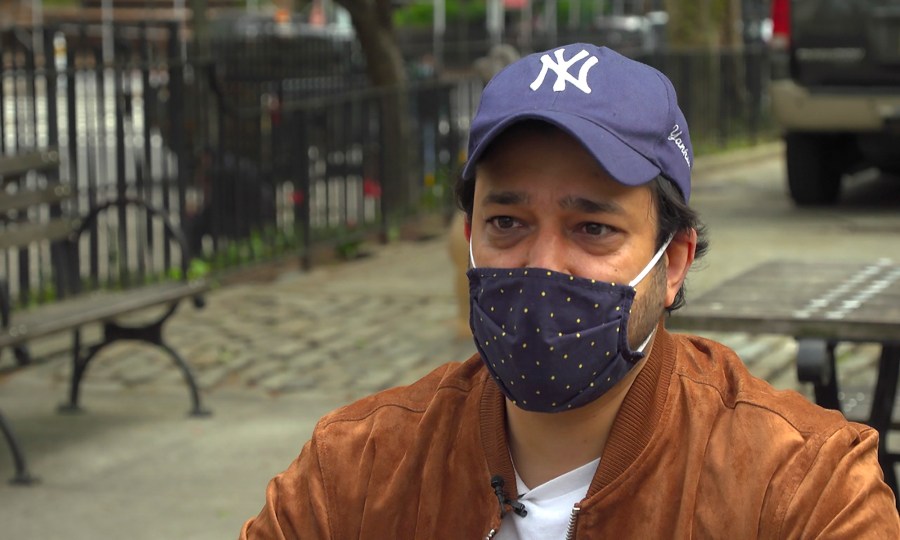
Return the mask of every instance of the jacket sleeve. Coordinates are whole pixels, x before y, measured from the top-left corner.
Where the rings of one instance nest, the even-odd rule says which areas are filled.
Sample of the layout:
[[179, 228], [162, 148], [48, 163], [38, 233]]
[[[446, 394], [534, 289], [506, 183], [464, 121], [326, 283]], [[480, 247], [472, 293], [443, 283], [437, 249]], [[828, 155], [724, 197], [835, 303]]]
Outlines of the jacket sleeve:
[[328, 522], [325, 488], [318, 457], [313, 439], [304, 446], [300, 454], [289, 468], [272, 479], [267, 486], [265, 506], [257, 516], [248, 520], [243, 526], [239, 536], [240, 540], [276, 539], [280, 540], [299, 539], [308, 540], [332, 538]]
[[795, 493], [786, 501], [782, 531], [778, 538], [858, 539], [900, 539], [900, 521], [893, 492], [883, 480], [883, 473], [877, 459], [878, 432], [868, 427], [852, 423], [836, 431], [827, 438], [815, 454], [807, 472], [796, 473], [801, 477]]

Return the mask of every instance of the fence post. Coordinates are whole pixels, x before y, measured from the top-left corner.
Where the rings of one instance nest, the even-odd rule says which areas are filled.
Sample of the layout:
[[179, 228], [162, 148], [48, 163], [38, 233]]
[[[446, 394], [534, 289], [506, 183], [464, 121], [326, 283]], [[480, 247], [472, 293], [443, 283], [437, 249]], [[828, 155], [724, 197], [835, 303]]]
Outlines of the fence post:
[[[179, 225], [185, 223], [185, 186], [188, 168], [188, 153], [186, 147], [184, 108], [185, 102], [185, 87], [184, 74], [186, 66], [186, 61], [180, 59], [180, 39], [177, 22], [169, 23], [168, 44], [168, 55], [170, 99], [170, 126], [172, 147], [177, 159], [176, 193], [178, 202], [179, 220]], [[167, 174], [164, 181], [164, 207], [167, 214], [171, 209], [171, 183]], [[171, 268], [171, 250], [168, 242], [164, 242], [165, 269]]]
[[[300, 108], [295, 113], [298, 117], [298, 140], [299, 150], [294, 155], [295, 165], [293, 169], [298, 176], [294, 186], [294, 224], [295, 232], [300, 229], [302, 244], [301, 266], [304, 270], [308, 270], [312, 267], [310, 209], [310, 175], [308, 125], [309, 119], [304, 108]], [[298, 191], [300, 194], [299, 201], [297, 195]]]

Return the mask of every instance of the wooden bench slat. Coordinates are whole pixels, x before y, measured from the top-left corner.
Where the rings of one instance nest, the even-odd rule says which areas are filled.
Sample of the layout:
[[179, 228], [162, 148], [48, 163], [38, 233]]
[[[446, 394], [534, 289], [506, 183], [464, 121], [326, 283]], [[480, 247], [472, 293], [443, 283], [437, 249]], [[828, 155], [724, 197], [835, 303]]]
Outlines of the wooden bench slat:
[[0, 249], [6, 249], [18, 247], [45, 240], [56, 240], [67, 237], [74, 229], [76, 222], [67, 218], [59, 218], [43, 223], [6, 224], [5, 228], [0, 229]]
[[55, 204], [71, 198], [72, 192], [69, 186], [65, 184], [54, 184], [43, 189], [23, 190], [13, 193], [9, 193], [4, 191], [0, 191], [0, 214], [6, 213], [13, 210], [22, 210], [44, 204]]
[[23, 175], [29, 171], [41, 171], [54, 170], [59, 164], [59, 154], [57, 150], [53, 149], [43, 150], [25, 153], [13, 156], [0, 156], [0, 176], [2, 176], [5, 182]]
[[208, 291], [210, 286], [208, 280], [196, 280], [188, 282], [167, 282], [124, 291], [105, 291], [93, 293], [40, 306], [29, 310], [12, 312], [9, 328], [0, 330], [0, 348], [15, 345], [40, 337], [72, 329], [82, 325], [104, 321], [152, 307], [163, 305], [194, 296]]

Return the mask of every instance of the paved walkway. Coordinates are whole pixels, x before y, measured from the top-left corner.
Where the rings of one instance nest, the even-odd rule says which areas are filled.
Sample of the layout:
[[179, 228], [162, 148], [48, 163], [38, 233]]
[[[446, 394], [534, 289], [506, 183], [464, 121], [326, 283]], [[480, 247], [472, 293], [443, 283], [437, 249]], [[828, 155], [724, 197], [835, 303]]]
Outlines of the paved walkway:
[[[357, 397], [414, 380], [444, 361], [465, 359], [475, 350], [471, 341], [455, 338], [455, 302], [452, 290], [452, 268], [444, 238], [372, 247], [371, 255], [360, 260], [229, 285], [210, 292], [204, 311], [185, 304], [167, 328], [167, 337], [190, 361], [197, 373], [212, 418], [186, 420], [188, 393], [171, 361], [151, 348], [125, 343], [112, 346], [95, 360], [88, 372], [82, 392], [86, 414], [62, 417], [52, 409], [65, 396], [69, 367], [63, 358], [0, 378], [0, 406], [19, 433], [40, 484], [24, 488], [0, 484], [0, 516], [5, 538], [43, 538], [215, 539], [235, 537], [242, 522], [262, 506], [266, 480], [289, 465], [320, 415]], [[781, 388], [798, 388], [793, 366], [794, 341], [780, 336], [751, 337], [743, 334], [709, 334], [735, 348], [754, 372]], [[871, 345], [842, 346], [838, 352], [851, 389], [869, 382], [876, 351]], [[850, 415], [867, 410], [866, 393], [853, 391], [844, 397]], [[0, 452], [0, 478], [9, 477], [12, 470], [5, 447]]]
[[[444, 237], [421, 242], [408, 242], [372, 247], [368, 256], [351, 262], [319, 267], [308, 273], [294, 271], [269, 279], [233, 284], [213, 291], [207, 298], [207, 308], [198, 311], [186, 302], [167, 328], [166, 338], [190, 360], [206, 395], [225, 389], [244, 389], [272, 395], [312, 392], [338, 394], [347, 399], [413, 381], [442, 362], [465, 359], [475, 351], [470, 339], [454, 339], [455, 304], [452, 294], [452, 271]], [[89, 369], [84, 397], [90, 399], [90, 385], [122, 387], [162, 386], [183, 387], [180, 374], [169, 358], [150, 346], [122, 342], [100, 356]], [[51, 370], [53, 378], [62, 385], [69, 377], [69, 365], [58, 361]]]

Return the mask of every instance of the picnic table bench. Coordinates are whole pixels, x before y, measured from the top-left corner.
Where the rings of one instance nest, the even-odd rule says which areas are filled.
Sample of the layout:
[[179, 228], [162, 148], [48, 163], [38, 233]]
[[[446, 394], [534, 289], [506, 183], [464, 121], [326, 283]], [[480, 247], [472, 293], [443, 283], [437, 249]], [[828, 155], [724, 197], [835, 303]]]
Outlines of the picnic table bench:
[[672, 329], [781, 334], [793, 336], [798, 341], [797, 366], [798, 380], [813, 383], [816, 403], [825, 407], [841, 411], [834, 347], [841, 342], [870, 342], [880, 344], [881, 350], [870, 415], [863, 421], [879, 431], [879, 459], [886, 481], [896, 495], [898, 488], [894, 464], [900, 461], [900, 453], [892, 452], [887, 447], [889, 431], [900, 429], [892, 420], [900, 371], [900, 263], [884, 259], [869, 263], [769, 261], [750, 269], [691, 300], [685, 308], [673, 313], [669, 325]]
[[[14, 353], [14, 364], [1, 370], [8, 371], [28, 366], [35, 362], [28, 350], [29, 341], [61, 332], [72, 331], [72, 369], [68, 401], [59, 408], [65, 411], [79, 410], [79, 386], [90, 362], [107, 345], [122, 340], [136, 340], [158, 346], [169, 355], [180, 369], [189, 388], [192, 415], [206, 415], [195, 378], [187, 361], [163, 339], [163, 326], [183, 299], [192, 299], [196, 307], [203, 307], [203, 294], [210, 287], [206, 279], [188, 279], [189, 252], [184, 236], [170, 221], [167, 215], [139, 198], [125, 197], [92, 205], [83, 215], [72, 215], [74, 193], [70, 186], [59, 181], [59, 155], [54, 148], [0, 157], [0, 327], [0, 351], [11, 347]], [[107, 238], [107, 265], [116, 267], [110, 274], [119, 278], [111, 288], [92, 282], [91, 276], [84, 277], [86, 266], [95, 266], [99, 257], [94, 257], [86, 264], [80, 259], [80, 244], [95, 252], [100, 249], [97, 235], [99, 219], [109, 213], [115, 213], [118, 220], [109, 228], [122, 228], [130, 220], [145, 228], [149, 237], [156, 231], [155, 245], [172, 244], [180, 259], [180, 278], [175, 280], [146, 280], [146, 274], [133, 276], [123, 269], [128, 262], [126, 254], [112, 251], [125, 247], [125, 251], [137, 252], [146, 246], [123, 246], [117, 238]], [[33, 480], [20, 445], [9, 423], [0, 413], [0, 428], [10, 448], [15, 468], [14, 483], [29, 483]], [[83, 344], [82, 328], [90, 324], [101, 324], [102, 332], [99, 342]], [[148, 320], [119, 322], [120, 317], [154, 307], [160, 308]], [[53, 299], [41, 303], [35, 301], [41, 287], [53, 291]], [[142, 254], [140, 258], [143, 267], [152, 254]], [[34, 260], [50, 261], [34, 269]], [[9, 293], [13, 284], [18, 290], [17, 296]], [[14, 268], [18, 275], [9, 277]]]

